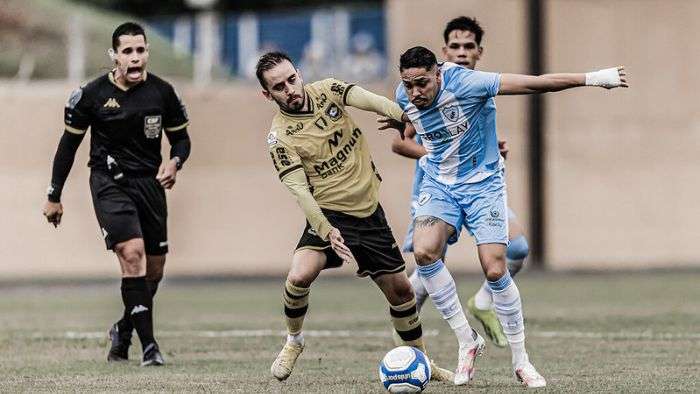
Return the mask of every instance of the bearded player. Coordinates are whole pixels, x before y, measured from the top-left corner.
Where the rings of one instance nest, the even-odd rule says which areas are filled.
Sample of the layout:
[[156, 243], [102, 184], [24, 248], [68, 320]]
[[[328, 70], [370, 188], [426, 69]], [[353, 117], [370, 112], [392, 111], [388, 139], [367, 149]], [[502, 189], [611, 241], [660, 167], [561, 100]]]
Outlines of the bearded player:
[[[288, 332], [286, 342], [271, 367], [272, 375], [279, 380], [288, 379], [305, 345], [302, 328], [309, 304], [310, 287], [323, 269], [338, 267], [345, 262], [356, 262], [358, 276], [371, 278], [381, 290], [389, 303], [389, 314], [394, 328], [405, 344], [424, 350], [422, 328], [413, 291], [405, 272], [405, 263], [378, 200], [380, 177], [369, 153], [369, 148], [363, 133], [350, 116], [346, 107], [350, 106], [401, 121], [409, 120], [395, 102], [356, 86], [331, 78], [305, 85], [300, 73], [286, 54], [279, 52], [269, 52], [259, 59], [256, 71], [264, 96], [278, 106], [279, 111], [275, 116], [267, 139], [270, 155], [279, 179], [294, 197], [304, 213], [307, 221], [293, 256], [283, 293], [284, 314]], [[453, 374], [433, 365], [433, 379], [453, 382]]]

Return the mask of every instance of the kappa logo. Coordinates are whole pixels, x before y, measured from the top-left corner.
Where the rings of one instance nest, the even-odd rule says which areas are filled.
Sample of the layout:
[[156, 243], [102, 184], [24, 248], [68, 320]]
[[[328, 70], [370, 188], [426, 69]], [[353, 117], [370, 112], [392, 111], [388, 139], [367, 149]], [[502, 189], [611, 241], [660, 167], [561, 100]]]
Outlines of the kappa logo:
[[104, 103], [103, 107], [108, 108], [120, 108], [120, 106], [118, 102], [117, 102], [115, 98], [109, 98], [105, 104]]
[[148, 311], [149, 309], [146, 307], [142, 305], [138, 305], [134, 307], [131, 312], [130, 315], [134, 315], [139, 313]]
[[444, 117], [450, 121], [453, 122], [457, 120], [460, 116], [460, 110], [458, 105], [457, 104], [453, 104], [442, 108], [441, 111]]
[[432, 196], [431, 194], [426, 192], [421, 192], [423, 193], [420, 193], [417, 203], [421, 206], [425, 204], [430, 200]]

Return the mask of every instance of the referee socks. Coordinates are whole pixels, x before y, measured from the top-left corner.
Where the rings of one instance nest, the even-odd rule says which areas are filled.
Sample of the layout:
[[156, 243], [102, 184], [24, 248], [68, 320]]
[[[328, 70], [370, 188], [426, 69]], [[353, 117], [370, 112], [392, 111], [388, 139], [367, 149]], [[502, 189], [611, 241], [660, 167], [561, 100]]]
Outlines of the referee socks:
[[151, 292], [148, 287], [145, 276], [141, 277], [130, 277], [122, 278], [121, 290], [123, 302], [126, 310], [129, 314], [129, 318], [133, 326], [136, 330], [142, 345], [142, 349], [146, 349], [148, 345], [155, 342], [153, 332], [152, 309], [152, 299]]

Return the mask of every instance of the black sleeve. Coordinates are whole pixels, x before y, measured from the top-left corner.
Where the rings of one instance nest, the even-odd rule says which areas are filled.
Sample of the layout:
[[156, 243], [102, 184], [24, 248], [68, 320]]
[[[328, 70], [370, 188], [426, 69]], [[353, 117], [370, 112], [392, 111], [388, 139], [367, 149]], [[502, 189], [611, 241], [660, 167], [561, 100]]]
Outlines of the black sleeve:
[[167, 132], [172, 132], [181, 130], [187, 126], [189, 122], [185, 107], [180, 98], [172, 86], [168, 85], [165, 91], [164, 102], [165, 100], [165, 112], [164, 127]]
[[85, 132], [91, 124], [92, 119], [90, 115], [90, 100], [85, 95], [82, 87], [73, 91], [65, 105], [64, 116], [64, 121], [66, 129], [75, 133], [78, 134]]
[[167, 132], [166, 135], [171, 146], [170, 153], [170, 158], [178, 156], [180, 160], [179, 169], [185, 162], [190, 154], [191, 146], [191, 142], [189, 136], [187, 132], [187, 128], [173, 132]]
[[60, 140], [54, 159], [53, 163], [51, 183], [49, 187], [48, 196], [49, 201], [54, 202], [60, 202], [61, 192], [73, 164], [77, 150], [84, 137], [84, 134], [77, 134], [66, 130]]

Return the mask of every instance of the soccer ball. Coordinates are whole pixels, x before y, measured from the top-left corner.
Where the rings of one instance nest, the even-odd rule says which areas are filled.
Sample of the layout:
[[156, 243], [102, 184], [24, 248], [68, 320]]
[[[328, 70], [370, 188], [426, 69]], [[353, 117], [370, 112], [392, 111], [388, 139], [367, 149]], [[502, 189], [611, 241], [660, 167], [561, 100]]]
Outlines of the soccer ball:
[[407, 346], [401, 346], [395, 348], [387, 353], [379, 364], [379, 373], [380, 379], [385, 389], [392, 393], [415, 393], [422, 392], [429, 382], [431, 375], [430, 363], [424, 353], [415, 348]]

